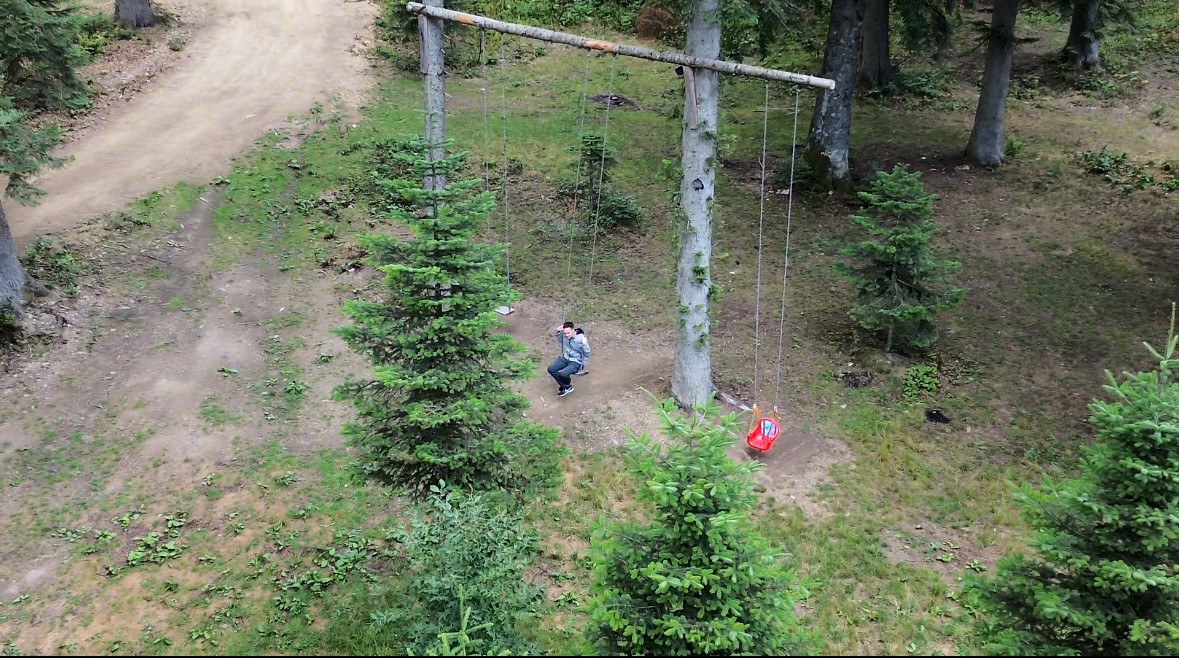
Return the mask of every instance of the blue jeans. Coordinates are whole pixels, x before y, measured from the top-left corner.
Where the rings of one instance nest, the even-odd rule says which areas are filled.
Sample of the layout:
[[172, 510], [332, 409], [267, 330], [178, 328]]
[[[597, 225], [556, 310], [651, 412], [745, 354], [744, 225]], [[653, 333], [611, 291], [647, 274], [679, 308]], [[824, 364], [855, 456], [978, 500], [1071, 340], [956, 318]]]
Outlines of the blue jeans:
[[557, 358], [547, 369], [549, 375], [553, 377], [562, 389], [571, 386], [571, 381], [570, 377], [581, 369], [582, 365], [567, 359], [562, 356]]

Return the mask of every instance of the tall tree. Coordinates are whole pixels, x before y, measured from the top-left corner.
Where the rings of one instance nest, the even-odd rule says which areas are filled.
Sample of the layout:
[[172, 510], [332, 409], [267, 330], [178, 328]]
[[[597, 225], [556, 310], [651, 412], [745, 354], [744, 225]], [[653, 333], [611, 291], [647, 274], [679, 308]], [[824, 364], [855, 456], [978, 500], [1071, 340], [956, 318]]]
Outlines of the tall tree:
[[852, 185], [849, 163], [849, 149], [851, 125], [851, 109], [861, 43], [861, 33], [867, 0], [833, 0], [821, 76], [834, 80], [837, 87], [833, 90], [822, 89], [818, 92], [815, 111], [812, 118], [805, 157], [812, 169], [813, 182], [819, 189], [849, 189]]
[[[710, 331], [709, 302], [711, 288], [712, 228], [712, 211], [715, 192], [715, 163], [718, 122], [718, 75], [715, 71], [684, 68], [685, 107], [682, 137], [682, 177], [680, 195], [684, 225], [681, 231], [677, 279], [678, 314], [672, 394], [683, 407], [690, 408], [707, 400], [713, 392], [709, 346]], [[721, 42], [720, 0], [694, 0], [691, 11], [686, 48], [687, 55], [712, 59], [719, 58]]]
[[875, 89], [890, 86], [895, 83], [895, 74], [892, 66], [890, 50], [890, 0], [867, 0], [865, 16], [863, 21], [861, 55], [857, 77], [857, 81], [860, 86], [867, 89]]
[[1064, 56], [1078, 68], [1087, 69], [1100, 63], [1100, 44], [1103, 36], [1101, 32], [1101, 0], [1073, 0], [1069, 34], [1064, 51]]
[[1068, 18], [1070, 25], [1065, 47], [1061, 54], [1063, 59], [1079, 69], [1087, 69], [1100, 65], [1100, 48], [1107, 22], [1111, 24], [1135, 25], [1136, 17], [1132, 0], [1057, 0], [1062, 16]]
[[[0, 174], [8, 177], [5, 194], [20, 203], [34, 203], [42, 192], [28, 182], [43, 166], [59, 166], [64, 160], [52, 157], [52, 150], [60, 140], [55, 126], [38, 129], [29, 128], [25, 111], [82, 107], [87, 101], [88, 88], [76, 75], [76, 68], [82, 64], [84, 56], [76, 44], [79, 14], [75, 8], [57, 0], [0, 0], [0, 95]], [[40, 288], [28, 277], [21, 266], [3, 206], [0, 202], [0, 314], [20, 317], [24, 307], [23, 290]]]
[[1005, 144], [1005, 109], [1009, 88], [1014, 47], [1016, 43], [1015, 26], [1021, 0], [995, 0], [991, 25], [984, 32], [987, 45], [984, 78], [973, 126], [966, 151], [967, 157], [975, 163], [986, 166], [997, 166], [1002, 164]]
[[[14, 107], [11, 99], [0, 97], [0, 175], [8, 175], [8, 181], [5, 191], [8, 196], [21, 203], [33, 203], [43, 193], [27, 181], [44, 166], [59, 166], [64, 160], [52, 157], [52, 151], [60, 139], [56, 126], [33, 130], [24, 123], [24, 115]], [[23, 313], [23, 290], [37, 289], [38, 285], [27, 276], [20, 263], [6, 214], [0, 201], [0, 313], [20, 317]]]
[[150, 0], [115, 0], [115, 18], [119, 26], [128, 29], [137, 29], [153, 26], [157, 19], [152, 9]]
[[1120, 382], [1107, 372], [1109, 401], [1097, 400], [1089, 406], [1097, 440], [1081, 463], [1081, 477], [1061, 483], [1046, 482], [1040, 489], [1022, 488], [1019, 498], [1036, 533], [1031, 544], [1038, 556], [1012, 556], [1001, 561], [995, 578], [980, 581], [973, 590], [989, 613], [983, 625], [992, 653], [1006, 655], [1166, 656], [1179, 654], [1179, 378], [1179, 359], [1173, 309], [1170, 331], [1161, 352], [1145, 345], [1159, 366], [1150, 372], [1125, 373]]
[[590, 612], [595, 622], [602, 655], [714, 656], [747, 655], [779, 656], [800, 653], [804, 639], [793, 613], [793, 582], [780, 556], [756, 530], [749, 517], [755, 503], [751, 473], [758, 464], [752, 460], [738, 466], [726, 453], [733, 444], [737, 420], [735, 413], [721, 418], [712, 400], [697, 406], [689, 419], [683, 418], [669, 399], [659, 408], [667, 441], [640, 437], [631, 454], [631, 469], [644, 485], [638, 497], [652, 508], [643, 521], [608, 525], [595, 531], [590, 553], [595, 573], [591, 588]]
[[[426, 162], [427, 144], [420, 139], [388, 141], [375, 145], [390, 171], [376, 173], [381, 177], [409, 169], [411, 177], [380, 181], [396, 199], [390, 207], [392, 218], [409, 226], [415, 237], [405, 242], [387, 234], [369, 235], [364, 243], [385, 275], [386, 297], [380, 301], [353, 300], [344, 308], [355, 324], [338, 331], [346, 342], [374, 363], [372, 377], [347, 382], [337, 390], [337, 397], [353, 401], [358, 417], [344, 428], [347, 439], [360, 449], [360, 466], [371, 478], [424, 495], [440, 480], [467, 489], [542, 489], [553, 483], [560, 454], [556, 431], [523, 420], [529, 402], [507, 383], [532, 376], [535, 365], [524, 356], [524, 347], [503, 331], [495, 309], [517, 298], [497, 266], [504, 247], [482, 244], [475, 239], [494, 205], [493, 192], [476, 193], [480, 180], [456, 180], [464, 153]], [[447, 187], [431, 190], [421, 188], [427, 174], [448, 181]]]
[[953, 31], [951, 19], [956, 11], [956, 0], [867, 0], [867, 7], [864, 19], [860, 63], [857, 79], [859, 86], [868, 89], [888, 88], [896, 82], [896, 74], [890, 58], [891, 26], [892, 13], [899, 19], [899, 36], [902, 44], [912, 53], [929, 53], [935, 57], [948, 43]]

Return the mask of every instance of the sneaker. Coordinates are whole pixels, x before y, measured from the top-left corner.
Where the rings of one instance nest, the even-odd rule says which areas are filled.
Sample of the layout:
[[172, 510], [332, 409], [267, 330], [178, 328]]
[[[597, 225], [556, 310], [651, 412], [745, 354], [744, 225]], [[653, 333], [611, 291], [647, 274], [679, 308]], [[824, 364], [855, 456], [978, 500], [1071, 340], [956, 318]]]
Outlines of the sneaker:
[[575, 388], [571, 385], [564, 388], [559, 391], [558, 396], [563, 397], [573, 392]]

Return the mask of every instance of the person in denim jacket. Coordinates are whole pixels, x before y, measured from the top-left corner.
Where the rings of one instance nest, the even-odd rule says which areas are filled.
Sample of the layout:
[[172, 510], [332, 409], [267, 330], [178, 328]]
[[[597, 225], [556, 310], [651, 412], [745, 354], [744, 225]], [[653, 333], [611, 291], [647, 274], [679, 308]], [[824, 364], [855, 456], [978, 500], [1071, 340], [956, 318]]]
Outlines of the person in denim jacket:
[[548, 372], [558, 384], [558, 396], [565, 396], [573, 392], [574, 388], [571, 383], [571, 376], [584, 369], [591, 353], [591, 348], [583, 332], [574, 328], [573, 322], [564, 322], [555, 334], [561, 353], [548, 368]]

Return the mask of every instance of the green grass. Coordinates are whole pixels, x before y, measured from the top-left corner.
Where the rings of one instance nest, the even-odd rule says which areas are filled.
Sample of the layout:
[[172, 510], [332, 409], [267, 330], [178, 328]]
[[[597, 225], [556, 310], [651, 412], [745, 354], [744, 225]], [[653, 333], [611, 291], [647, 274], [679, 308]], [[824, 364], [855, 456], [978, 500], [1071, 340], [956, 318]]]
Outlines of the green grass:
[[199, 412], [202, 419], [212, 427], [218, 428], [228, 424], [239, 422], [242, 419], [240, 415], [231, 413], [221, 406], [218, 400], [218, 396], [214, 394], [210, 394], [203, 399], [201, 403]]

